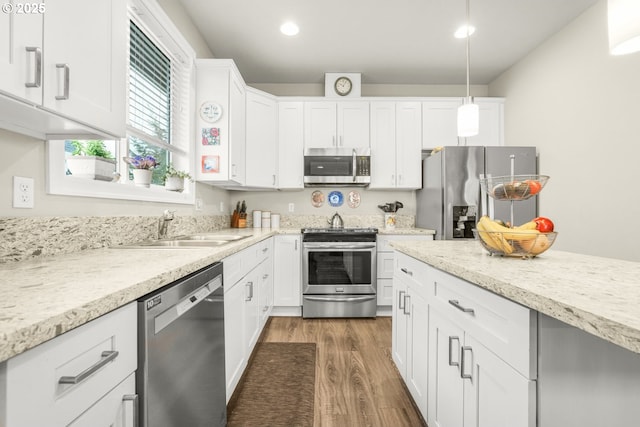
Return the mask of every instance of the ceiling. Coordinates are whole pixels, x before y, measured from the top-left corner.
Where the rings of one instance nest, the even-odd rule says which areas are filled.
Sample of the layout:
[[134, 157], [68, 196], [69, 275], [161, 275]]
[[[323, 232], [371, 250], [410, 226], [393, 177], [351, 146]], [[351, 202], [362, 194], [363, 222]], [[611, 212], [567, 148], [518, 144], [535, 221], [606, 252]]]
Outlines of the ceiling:
[[[286, 83], [323, 83], [325, 72], [361, 72], [363, 84], [464, 84], [466, 80], [465, 57], [465, 40], [455, 39], [452, 34], [465, 20], [465, 0], [175, 0], [181, 2], [216, 58], [233, 58], [247, 84]], [[599, 0], [470, 0], [470, 22], [478, 29], [470, 38], [471, 84], [488, 84], [533, 49]], [[278, 28], [285, 20], [294, 20], [300, 27], [300, 33], [292, 38], [282, 35]]]

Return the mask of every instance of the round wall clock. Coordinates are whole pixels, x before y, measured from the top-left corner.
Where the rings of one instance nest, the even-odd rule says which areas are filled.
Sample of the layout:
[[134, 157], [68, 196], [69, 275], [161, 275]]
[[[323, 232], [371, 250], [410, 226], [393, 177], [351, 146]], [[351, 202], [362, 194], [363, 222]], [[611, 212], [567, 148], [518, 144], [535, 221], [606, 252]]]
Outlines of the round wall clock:
[[222, 114], [222, 106], [216, 103], [208, 101], [205, 101], [200, 107], [199, 113], [201, 118], [206, 122], [213, 123], [217, 121], [221, 118]]
[[349, 94], [351, 92], [353, 85], [351, 80], [347, 77], [342, 76], [337, 79], [336, 79], [334, 84], [334, 88], [337, 94], [341, 96], [345, 96]]

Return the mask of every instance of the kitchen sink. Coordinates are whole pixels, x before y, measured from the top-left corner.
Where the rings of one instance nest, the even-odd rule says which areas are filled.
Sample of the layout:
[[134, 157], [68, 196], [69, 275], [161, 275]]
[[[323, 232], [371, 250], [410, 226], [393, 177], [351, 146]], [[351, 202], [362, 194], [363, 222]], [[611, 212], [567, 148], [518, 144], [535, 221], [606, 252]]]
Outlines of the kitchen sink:
[[145, 241], [128, 245], [110, 246], [114, 249], [163, 249], [190, 248], [217, 247], [250, 237], [251, 234], [242, 235], [240, 234], [227, 234], [205, 233], [194, 234], [179, 236], [172, 239], [163, 240]]

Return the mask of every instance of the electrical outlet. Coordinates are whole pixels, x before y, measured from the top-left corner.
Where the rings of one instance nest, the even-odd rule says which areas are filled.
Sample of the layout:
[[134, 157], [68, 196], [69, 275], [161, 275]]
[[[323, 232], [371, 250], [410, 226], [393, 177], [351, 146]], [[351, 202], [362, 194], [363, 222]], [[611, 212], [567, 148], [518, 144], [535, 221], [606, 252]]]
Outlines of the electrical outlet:
[[13, 208], [34, 208], [34, 179], [30, 178], [14, 176], [13, 179]]
[[196, 198], [195, 201], [195, 210], [197, 211], [201, 211], [203, 208], [203, 200], [199, 198]]
[[219, 208], [220, 212], [224, 212], [224, 203], [225, 202], [221, 201], [220, 202]]
[[295, 204], [293, 203], [289, 203], [288, 208], [289, 213], [294, 212], [295, 206]]

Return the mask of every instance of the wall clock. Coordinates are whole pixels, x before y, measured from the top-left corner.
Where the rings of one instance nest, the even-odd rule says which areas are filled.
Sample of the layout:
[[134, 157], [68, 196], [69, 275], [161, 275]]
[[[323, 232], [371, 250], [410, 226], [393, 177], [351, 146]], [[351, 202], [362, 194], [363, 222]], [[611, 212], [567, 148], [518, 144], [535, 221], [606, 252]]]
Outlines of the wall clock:
[[334, 89], [337, 94], [341, 96], [345, 96], [349, 94], [353, 87], [353, 82], [347, 77], [344, 76], [337, 78], [334, 84]]
[[361, 73], [351, 73], [341, 72], [339, 73], [325, 73], [325, 97], [331, 97], [335, 98], [346, 97], [350, 98], [355, 97], [361, 97]]
[[201, 119], [209, 123], [213, 123], [218, 121], [222, 115], [222, 106], [216, 103], [208, 101], [206, 101], [200, 106], [200, 110], [199, 112]]

